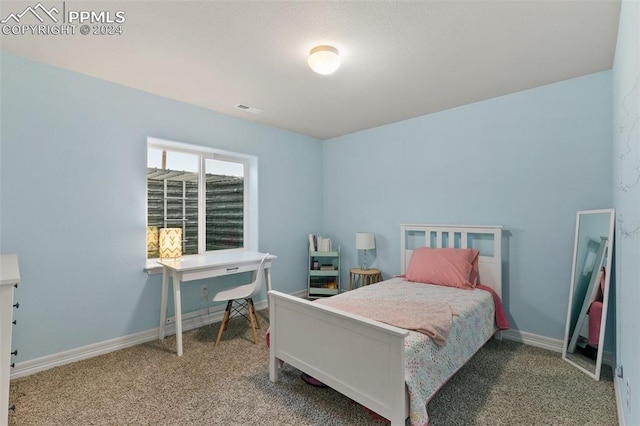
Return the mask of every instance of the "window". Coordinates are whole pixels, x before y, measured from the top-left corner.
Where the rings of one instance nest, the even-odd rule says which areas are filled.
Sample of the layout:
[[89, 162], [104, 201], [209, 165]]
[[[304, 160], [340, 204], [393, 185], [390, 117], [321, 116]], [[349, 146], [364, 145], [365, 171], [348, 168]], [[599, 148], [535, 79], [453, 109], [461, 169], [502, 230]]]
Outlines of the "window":
[[161, 228], [177, 228], [181, 230], [183, 255], [200, 254], [208, 251], [236, 249], [257, 249], [257, 242], [250, 231], [258, 220], [249, 210], [250, 199], [257, 200], [257, 189], [249, 185], [254, 180], [252, 174], [257, 174], [257, 161], [254, 157], [179, 143], [149, 138], [147, 145], [147, 259], [159, 257], [158, 236]]

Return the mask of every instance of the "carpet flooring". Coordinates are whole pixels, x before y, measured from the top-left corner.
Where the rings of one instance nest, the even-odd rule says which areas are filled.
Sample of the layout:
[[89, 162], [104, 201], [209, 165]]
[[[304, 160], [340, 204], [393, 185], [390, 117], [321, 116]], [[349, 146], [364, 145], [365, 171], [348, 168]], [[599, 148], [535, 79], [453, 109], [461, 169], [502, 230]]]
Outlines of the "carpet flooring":
[[[289, 366], [284, 366], [278, 383], [270, 383], [268, 372], [268, 350], [264, 344], [264, 331], [268, 325], [266, 311], [261, 311], [262, 326], [259, 345], [253, 345], [250, 328], [243, 318], [232, 319], [218, 347], [213, 346], [219, 323], [184, 333], [184, 357], [176, 357], [174, 336], [55, 368], [10, 382], [10, 401], [18, 408], [9, 415], [9, 425], [267, 425], [389, 425], [387, 421], [373, 418], [362, 407], [331, 389], [310, 386], [300, 379], [300, 372]], [[431, 426], [452, 425], [618, 425], [611, 368], [604, 367], [601, 381], [595, 381], [562, 360], [560, 354], [510, 341], [491, 340], [438, 392], [428, 405]]]

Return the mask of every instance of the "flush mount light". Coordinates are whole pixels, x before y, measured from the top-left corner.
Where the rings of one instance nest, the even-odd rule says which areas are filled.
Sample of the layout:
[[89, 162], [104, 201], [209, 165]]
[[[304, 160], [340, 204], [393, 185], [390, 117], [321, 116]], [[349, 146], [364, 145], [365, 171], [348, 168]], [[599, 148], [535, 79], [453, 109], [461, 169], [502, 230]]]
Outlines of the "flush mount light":
[[325, 45], [315, 47], [310, 51], [310, 55], [308, 59], [308, 64], [313, 71], [319, 74], [325, 75], [330, 74], [336, 71], [340, 65], [340, 59], [338, 50], [334, 47]]

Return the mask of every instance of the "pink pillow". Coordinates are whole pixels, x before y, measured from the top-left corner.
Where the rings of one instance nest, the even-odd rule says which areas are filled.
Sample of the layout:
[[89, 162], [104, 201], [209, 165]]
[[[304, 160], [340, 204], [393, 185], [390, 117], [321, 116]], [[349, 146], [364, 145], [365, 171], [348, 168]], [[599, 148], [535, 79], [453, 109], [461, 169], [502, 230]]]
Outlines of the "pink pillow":
[[472, 250], [476, 252], [476, 253], [472, 262], [472, 270], [470, 276], [470, 281], [473, 287], [477, 286], [479, 283], [478, 281], [479, 269], [478, 265], [479, 251], [475, 250]]
[[434, 284], [462, 288], [474, 288], [477, 283], [477, 268], [474, 273], [474, 261], [477, 266], [477, 260], [479, 252], [474, 249], [434, 248], [423, 247], [413, 251], [412, 255], [406, 275], [407, 280], [415, 282]]

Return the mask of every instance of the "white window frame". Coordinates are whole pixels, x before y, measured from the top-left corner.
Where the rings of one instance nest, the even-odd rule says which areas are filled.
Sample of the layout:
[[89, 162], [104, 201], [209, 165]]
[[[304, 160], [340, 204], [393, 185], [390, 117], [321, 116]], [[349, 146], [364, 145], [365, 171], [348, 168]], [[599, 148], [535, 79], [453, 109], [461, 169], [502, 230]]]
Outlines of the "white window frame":
[[[242, 163], [244, 167], [243, 218], [243, 247], [232, 249], [215, 250], [216, 252], [249, 251], [258, 251], [258, 169], [258, 160], [256, 156], [222, 150], [152, 137], [147, 137], [147, 149], [152, 148], [198, 155], [198, 254], [206, 253], [206, 188], [205, 165], [206, 159]], [[158, 273], [162, 270], [157, 262], [157, 258], [147, 259], [145, 270], [149, 273]], [[148, 219], [148, 213], [146, 213], [145, 225]], [[145, 162], [149, 161], [145, 156]]]

